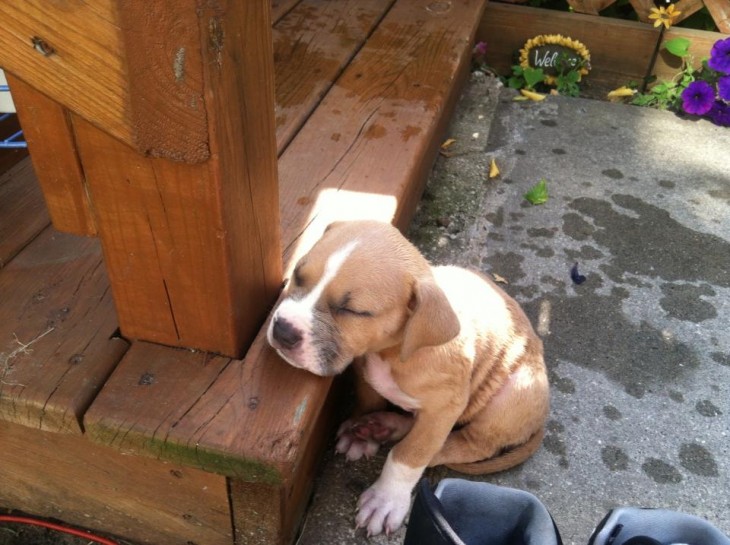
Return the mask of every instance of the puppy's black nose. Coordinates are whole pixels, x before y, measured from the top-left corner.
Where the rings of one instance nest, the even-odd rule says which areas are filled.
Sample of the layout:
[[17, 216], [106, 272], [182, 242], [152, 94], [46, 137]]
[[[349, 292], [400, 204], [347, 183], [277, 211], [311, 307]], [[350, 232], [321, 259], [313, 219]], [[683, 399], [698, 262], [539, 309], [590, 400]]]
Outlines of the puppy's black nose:
[[289, 322], [281, 318], [276, 317], [274, 321], [272, 334], [275, 341], [281, 345], [281, 347], [288, 349], [292, 349], [301, 342], [302, 338], [301, 332], [297, 329]]

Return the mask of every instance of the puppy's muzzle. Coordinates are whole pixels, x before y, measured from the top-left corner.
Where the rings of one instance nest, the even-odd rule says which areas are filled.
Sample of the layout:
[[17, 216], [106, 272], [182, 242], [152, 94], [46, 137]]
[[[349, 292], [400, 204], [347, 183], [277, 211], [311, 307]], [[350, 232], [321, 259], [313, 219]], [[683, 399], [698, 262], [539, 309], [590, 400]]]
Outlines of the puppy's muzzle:
[[290, 350], [294, 349], [301, 344], [303, 337], [302, 332], [288, 321], [280, 317], [275, 317], [274, 320], [272, 330], [272, 339], [279, 345], [276, 347]]

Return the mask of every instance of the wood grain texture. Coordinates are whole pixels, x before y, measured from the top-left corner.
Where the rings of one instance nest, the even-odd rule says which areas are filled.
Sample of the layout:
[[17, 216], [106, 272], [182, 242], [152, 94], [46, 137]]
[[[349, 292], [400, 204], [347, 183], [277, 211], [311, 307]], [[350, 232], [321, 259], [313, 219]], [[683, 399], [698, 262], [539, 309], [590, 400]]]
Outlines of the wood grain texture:
[[27, 157], [0, 176], [0, 270], [46, 227], [50, 221], [43, 199], [43, 195], [36, 179], [30, 159]]
[[[412, 213], [441, 138], [439, 128], [447, 121], [457, 93], [457, 84], [467, 71], [473, 37], [484, 3], [465, 1], [444, 12], [430, 13], [424, 3], [401, 1], [392, 9], [279, 161], [286, 192], [282, 200], [282, 234], [290, 247], [285, 256], [289, 264], [293, 258], [292, 249], [307, 228], [313, 240], [329, 218], [350, 214], [406, 224]], [[142, 343], [134, 344], [94, 403], [84, 420], [87, 431], [95, 440], [121, 448], [133, 448], [163, 456], [185, 457], [200, 467], [251, 481], [263, 481], [273, 484], [286, 482], [302, 449], [304, 440], [315, 426], [330, 391], [331, 379], [317, 377], [284, 364], [267, 345], [263, 326], [243, 361], [209, 357], [187, 351], [171, 351]], [[158, 393], [135, 386], [146, 371], [160, 380]], [[169, 394], [172, 412], [154, 410], [154, 404]], [[194, 390], [176, 394], [178, 381], [190, 382]], [[340, 141], [331, 138], [339, 132]]]
[[125, 340], [113, 337], [117, 325], [107, 279], [103, 269], [98, 241], [60, 233], [48, 228], [0, 271], [0, 359], [0, 419], [44, 430], [81, 434], [81, 417], [127, 348]]
[[3, 462], [0, 466], [0, 503], [36, 515], [58, 519], [87, 528], [114, 534], [141, 544], [162, 545], [187, 545], [194, 543], [209, 545], [232, 545], [233, 539], [225, 478], [178, 465], [146, 458], [139, 458], [88, 442], [83, 437], [43, 432], [0, 420], [0, 435], [3, 447]]
[[363, 217], [391, 221], [403, 227], [410, 218], [435, 155], [437, 143], [444, 130], [443, 120], [447, 119], [458, 93], [459, 85], [468, 68], [475, 29], [484, 8], [484, 2], [435, 3], [402, 1], [396, 3], [280, 158], [279, 165], [282, 218], [282, 239], [285, 244], [285, 263], [290, 264], [319, 237], [326, 224], [336, 219]]
[[206, 111], [208, 116], [212, 157], [205, 163], [191, 164], [144, 156], [82, 119], [74, 116], [74, 128], [97, 220], [122, 331], [126, 337], [202, 349], [240, 357], [257, 332], [277, 294], [281, 281], [281, 256], [278, 228], [279, 216], [274, 119], [273, 58], [267, 1], [209, 4], [195, 12], [201, 32], [208, 36], [203, 45]]
[[392, 4], [394, 0], [303, 0], [274, 26], [273, 32], [276, 73], [276, 118], [278, 151], [282, 152], [359, 49]]
[[[669, 40], [679, 37], [687, 38], [690, 42], [689, 49], [689, 53], [693, 59], [694, 66], [700, 67], [701, 59], [709, 57], [713, 44], [718, 40], [726, 38], [728, 36], [719, 33], [676, 27], [672, 27], [663, 34], [663, 43]], [[668, 53], [664, 47], [661, 47], [655, 63], [653, 73], [659, 81], [670, 80], [682, 69], [682, 61], [677, 57]]]
[[140, 153], [194, 163], [204, 161], [209, 157], [208, 132], [203, 90], [201, 45], [205, 40], [197, 23], [195, 0], [178, 1], [168, 0], [151, 3], [100, 1], [48, 2], [30, 0], [26, 2], [3, 2], [0, 6], [0, 17], [3, 21], [3, 32], [0, 36], [0, 63], [5, 69], [55, 101], [136, 149]]
[[[0, 63], [7, 72], [21, 79], [61, 104], [100, 125], [111, 134], [130, 143], [134, 142], [130, 122], [123, 51], [115, 0], [77, 0], [73, 2], [47, 2], [43, 0], [29, 0], [21, 2], [0, 2], [0, 18], [3, 22], [3, 31], [0, 35]], [[34, 39], [39, 46], [34, 47]]]
[[7, 77], [15, 99], [17, 112], [23, 126], [24, 134], [39, 181], [43, 190], [43, 195], [55, 228], [62, 231], [82, 235], [95, 235], [96, 229], [90, 207], [86, 185], [77, 152], [75, 140], [68, 111], [62, 106], [19, 79], [8, 73]]
[[720, 32], [726, 34], [730, 34], [730, 3], [724, 0], [704, 0], [704, 3], [711, 15]]
[[581, 41], [591, 52], [591, 72], [583, 79], [582, 86], [597, 95], [632, 81], [640, 81], [645, 76], [656, 42], [658, 31], [648, 25], [637, 23], [574, 13], [566, 13], [523, 6], [489, 3], [477, 35], [479, 40], [488, 42], [486, 62], [501, 74], [509, 74], [514, 63], [514, 53], [524, 46], [527, 40], [541, 34], [560, 34]]
[[116, 6], [118, 11], [122, 42], [128, 77], [129, 120], [134, 146], [142, 154], [196, 164], [207, 160], [210, 154], [205, 104], [203, 98], [203, 61], [200, 48], [202, 40], [196, 12], [198, 3], [194, 0], [157, 0], [153, 2], [118, 2]]
[[271, 4], [272, 6], [272, 21], [276, 22], [284, 16], [295, 6], [301, 1], [299, 0], [272, 0]]

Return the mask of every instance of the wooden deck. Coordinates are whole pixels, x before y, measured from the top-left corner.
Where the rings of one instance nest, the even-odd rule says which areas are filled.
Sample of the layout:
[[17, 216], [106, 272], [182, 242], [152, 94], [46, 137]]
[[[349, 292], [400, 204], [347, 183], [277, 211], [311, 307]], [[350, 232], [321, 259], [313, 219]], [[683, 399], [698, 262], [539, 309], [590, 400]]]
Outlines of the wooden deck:
[[[188, 238], [212, 236], [195, 244], [209, 246], [216, 235], [197, 232], [197, 219], [171, 216], [190, 213], [199, 193], [159, 193], [159, 202], [152, 202], [166, 175], [173, 186], [184, 167], [164, 157], [142, 160], [126, 142], [135, 143], [109, 105], [63, 103], [68, 112], [30, 86], [34, 74], [15, 79], [21, 119], [29, 119], [29, 142], [53, 141], [32, 157], [43, 178], [40, 187], [28, 159], [7, 159], [0, 183], [0, 435], [10, 453], [0, 465], [0, 504], [115, 534], [143, 543], [174, 544], [288, 543], [292, 540], [310, 492], [317, 461], [338, 413], [332, 379], [319, 378], [286, 365], [266, 346], [261, 320], [243, 359], [122, 337], [116, 305], [147, 296], [110, 290], [110, 276], [158, 274], [113, 259], [110, 240], [123, 246], [133, 224], [114, 228], [108, 216], [133, 202], [153, 228], [160, 218], [179, 222]], [[273, 48], [275, 64], [275, 137], [278, 160], [278, 227], [283, 276], [331, 220], [361, 217], [381, 219], [403, 227], [410, 221], [468, 67], [473, 39], [486, 2], [422, 2], [410, 0], [282, 0], [273, 2]], [[101, 181], [117, 172], [149, 172], [150, 186], [144, 181], [101, 188]], [[42, 132], [30, 116], [45, 116], [74, 134], [69, 141]], [[168, 289], [186, 289], [186, 282], [217, 282], [216, 272], [189, 256], [202, 274]], [[62, 233], [51, 226], [43, 199], [44, 192], [56, 226], [79, 234], [99, 234], [101, 239]], [[171, 238], [163, 247], [179, 254], [189, 247]], [[176, 322], [177, 337], [198, 338]], [[99, 130], [99, 118], [111, 124], [109, 134]], [[22, 110], [26, 96], [38, 109]], [[246, 313], [245, 297], [236, 311]], [[200, 151], [190, 143], [185, 153]], [[96, 205], [86, 202], [90, 190]]]

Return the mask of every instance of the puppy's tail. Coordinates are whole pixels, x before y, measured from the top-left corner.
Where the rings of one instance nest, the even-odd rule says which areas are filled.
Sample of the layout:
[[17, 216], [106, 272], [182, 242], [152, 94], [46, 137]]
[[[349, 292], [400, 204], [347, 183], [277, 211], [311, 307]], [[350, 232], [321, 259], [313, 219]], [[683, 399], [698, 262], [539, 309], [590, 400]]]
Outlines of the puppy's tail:
[[506, 470], [516, 466], [524, 462], [538, 450], [544, 437], [544, 429], [542, 428], [536, 432], [524, 443], [494, 457], [476, 462], [459, 464], [444, 464], [450, 469], [466, 474], [476, 475], [494, 473]]

